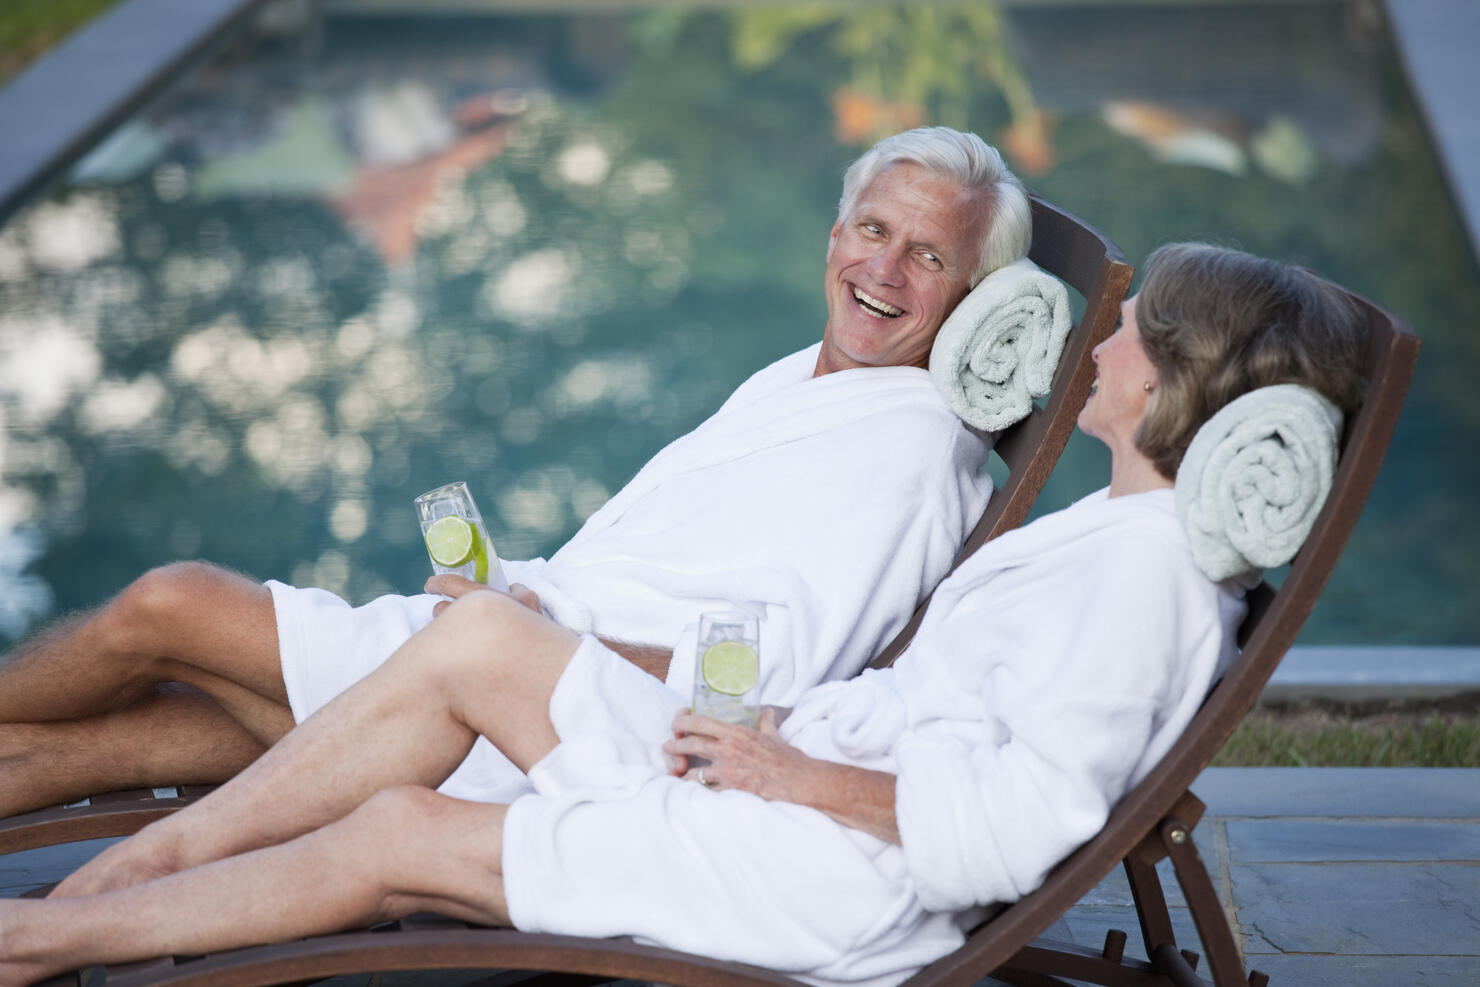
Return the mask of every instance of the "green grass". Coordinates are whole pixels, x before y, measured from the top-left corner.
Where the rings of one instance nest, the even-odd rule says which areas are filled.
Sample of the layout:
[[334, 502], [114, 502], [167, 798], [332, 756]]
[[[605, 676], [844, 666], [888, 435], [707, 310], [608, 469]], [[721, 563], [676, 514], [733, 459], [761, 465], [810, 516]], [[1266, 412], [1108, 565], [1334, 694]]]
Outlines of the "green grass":
[[1435, 705], [1387, 704], [1380, 708], [1334, 705], [1307, 705], [1255, 708], [1211, 763], [1216, 766], [1480, 767], [1480, 712], [1472, 702]]
[[0, 7], [0, 85], [6, 81], [74, 30], [113, 4], [116, 0], [5, 0]]

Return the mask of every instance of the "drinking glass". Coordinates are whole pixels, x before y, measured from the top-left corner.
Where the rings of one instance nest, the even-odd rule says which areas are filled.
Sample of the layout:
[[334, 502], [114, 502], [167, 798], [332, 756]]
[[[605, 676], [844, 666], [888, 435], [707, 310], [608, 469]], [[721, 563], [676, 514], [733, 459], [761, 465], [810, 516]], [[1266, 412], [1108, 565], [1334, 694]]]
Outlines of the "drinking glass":
[[505, 592], [509, 588], [494, 548], [478, 509], [464, 481], [455, 481], [418, 496], [414, 502], [423, 538], [436, 573], [454, 573]]
[[696, 649], [693, 706], [694, 713], [723, 721], [757, 727], [762, 707], [758, 704], [759, 683], [759, 619], [754, 615], [738, 611], [701, 613]]

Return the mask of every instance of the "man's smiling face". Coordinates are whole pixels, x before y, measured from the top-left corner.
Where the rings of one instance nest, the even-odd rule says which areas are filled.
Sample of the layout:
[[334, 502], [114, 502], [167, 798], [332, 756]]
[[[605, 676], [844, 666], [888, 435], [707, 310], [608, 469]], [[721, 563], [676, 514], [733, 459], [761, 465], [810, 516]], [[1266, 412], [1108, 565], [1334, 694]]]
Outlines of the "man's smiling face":
[[942, 322], [969, 290], [969, 279], [977, 264], [986, 215], [985, 194], [963, 191], [954, 181], [913, 163], [902, 161], [885, 169], [863, 190], [850, 214], [840, 220], [831, 231], [825, 280], [828, 317], [816, 374], [867, 366], [926, 365], [935, 336]]

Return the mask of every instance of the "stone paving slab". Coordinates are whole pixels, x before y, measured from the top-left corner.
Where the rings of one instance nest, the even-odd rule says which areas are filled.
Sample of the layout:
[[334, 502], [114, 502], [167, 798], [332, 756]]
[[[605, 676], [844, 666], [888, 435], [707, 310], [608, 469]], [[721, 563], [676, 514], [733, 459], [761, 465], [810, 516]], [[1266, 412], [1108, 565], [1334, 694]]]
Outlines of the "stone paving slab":
[[1473, 955], [1480, 951], [1480, 868], [1470, 864], [1235, 864], [1230, 871], [1246, 953], [1305, 953], [1355, 955]]
[[1232, 821], [1225, 823], [1230, 855], [1242, 862], [1451, 861], [1480, 860], [1480, 826], [1473, 823], [1427, 822], [1349, 822], [1262, 820], [1258, 821]]
[[1310, 987], [1315, 984], [1330, 987], [1476, 987], [1480, 982], [1480, 959], [1461, 957], [1353, 957], [1260, 955], [1251, 964], [1269, 976], [1272, 987]]

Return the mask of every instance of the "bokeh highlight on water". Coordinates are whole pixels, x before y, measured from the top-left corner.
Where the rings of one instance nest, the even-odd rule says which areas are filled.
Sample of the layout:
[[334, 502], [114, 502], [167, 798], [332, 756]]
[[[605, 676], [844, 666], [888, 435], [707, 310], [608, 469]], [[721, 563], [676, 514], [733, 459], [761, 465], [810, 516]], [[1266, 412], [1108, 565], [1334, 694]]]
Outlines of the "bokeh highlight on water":
[[[1032, 187], [1111, 234], [1134, 260], [1168, 239], [1205, 238], [1307, 264], [1401, 312], [1425, 339], [1425, 353], [1395, 444], [1363, 521], [1302, 639], [1306, 643], [1479, 643], [1480, 523], [1474, 518], [1477, 340], [1471, 331], [1480, 285], [1418, 116], [1370, 3], [1320, 2], [1283, 6], [737, 5], [731, 9], [660, 7], [613, 14], [373, 15], [338, 2], [324, 18], [261, 23], [105, 140], [53, 191], [0, 228], [0, 638], [15, 638], [54, 614], [100, 602], [150, 566], [200, 556], [264, 577], [328, 587], [359, 603], [385, 591], [416, 592], [428, 572], [410, 499], [447, 480], [468, 479], [505, 558], [549, 553], [665, 442], [703, 419], [751, 370], [818, 337], [824, 315], [819, 283], [843, 167], [877, 136], [933, 122], [975, 130], [1000, 145]], [[1054, 509], [1103, 482], [1105, 458], [1090, 440], [1075, 439], [1041, 502]]]

